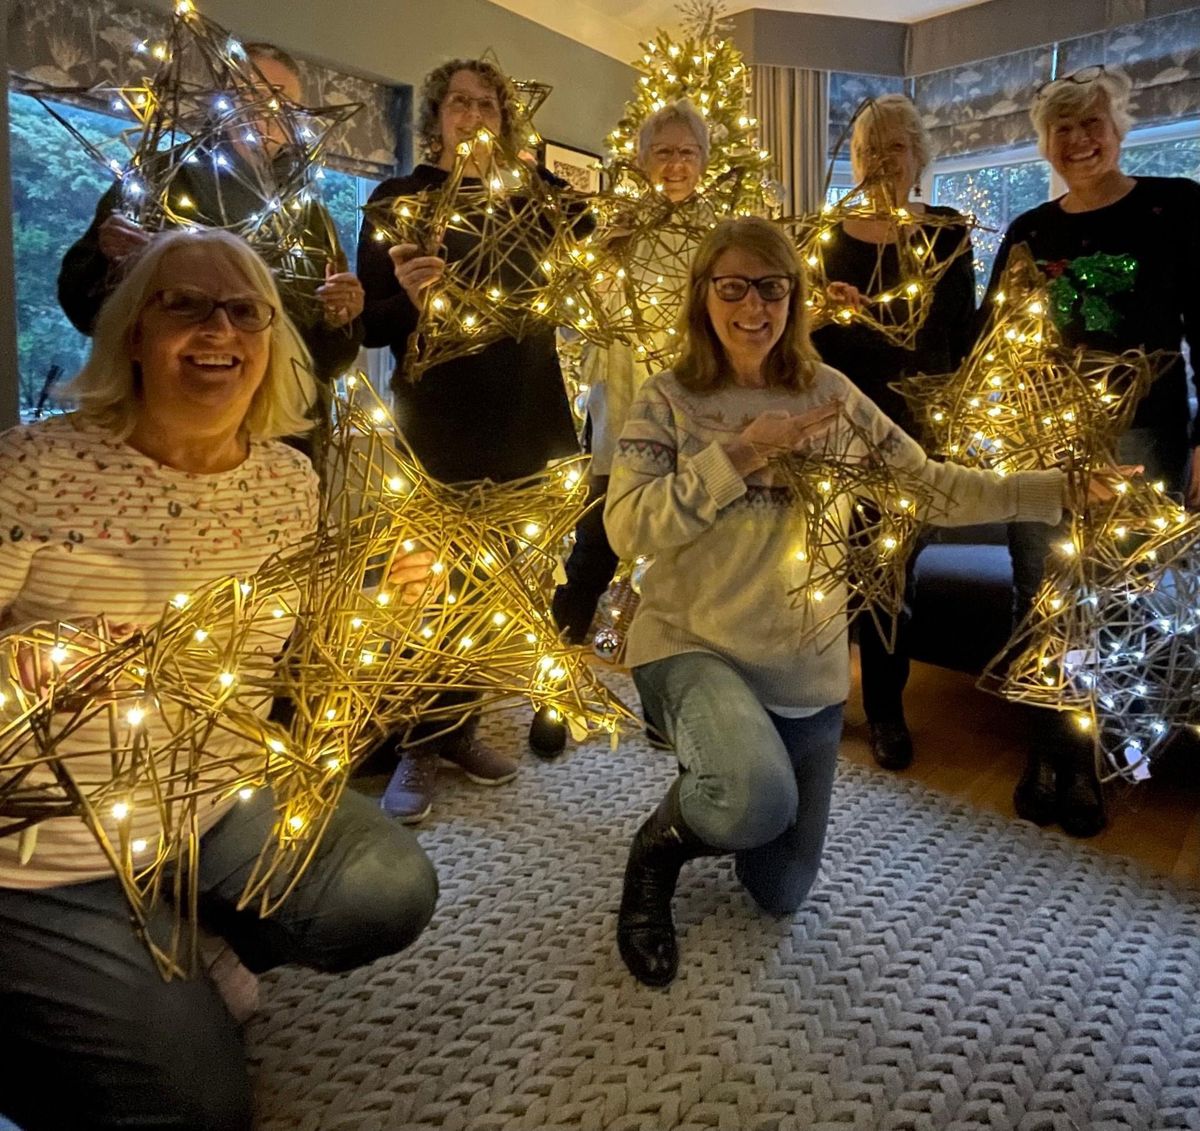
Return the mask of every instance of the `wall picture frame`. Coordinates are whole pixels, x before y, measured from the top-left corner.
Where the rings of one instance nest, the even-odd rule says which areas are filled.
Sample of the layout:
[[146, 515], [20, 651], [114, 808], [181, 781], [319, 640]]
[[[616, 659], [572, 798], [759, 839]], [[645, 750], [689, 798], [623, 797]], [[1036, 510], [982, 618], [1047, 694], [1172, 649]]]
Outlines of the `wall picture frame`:
[[601, 190], [603, 182], [601, 168], [603, 161], [602, 155], [546, 139], [541, 157], [543, 166], [550, 172], [563, 179], [575, 190], [585, 193], [595, 193]]

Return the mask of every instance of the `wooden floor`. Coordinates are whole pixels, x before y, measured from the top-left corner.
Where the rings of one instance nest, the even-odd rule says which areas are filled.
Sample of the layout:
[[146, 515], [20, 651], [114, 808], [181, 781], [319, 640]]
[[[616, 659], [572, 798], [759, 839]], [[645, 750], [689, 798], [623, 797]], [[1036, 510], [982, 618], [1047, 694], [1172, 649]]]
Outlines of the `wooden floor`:
[[[1016, 712], [1008, 703], [977, 689], [971, 676], [915, 663], [904, 701], [917, 756], [904, 775], [972, 806], [1016, 819], [1010, 794], [1024, 764], [1024, 744]], [[1153, 870], [1186, 882], [1200, 884], [1200, 743], [1190, 737], [1164, 754], [1149, 781], [1132, 786], [1119, 781], [1105, 788], [1110, 823], [1103, 832], [1085, 843], [1107, 852], [1135, 858]], [[856, 683], [847, 707], [843, 754], [856, 763], [874, 767], [867, 743], [867, 730]]]

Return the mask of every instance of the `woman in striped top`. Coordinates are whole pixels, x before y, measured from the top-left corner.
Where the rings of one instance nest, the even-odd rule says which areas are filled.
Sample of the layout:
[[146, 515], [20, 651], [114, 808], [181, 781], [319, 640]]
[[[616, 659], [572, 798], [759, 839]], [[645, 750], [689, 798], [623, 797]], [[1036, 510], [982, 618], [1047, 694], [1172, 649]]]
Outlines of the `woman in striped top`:
[[[304, 412], [312, 393], [306, 349], [285, 314], [270, 270], [245, 243], [223, 232], [167, 234], [149, 244], [101, 311], [89, 360], [74, 385], [78, 411], [12, 430], [0, 437], [0, 604], [8, 630], [46, 621], [146, 625], [159, 619], [167, 600], [223, 576], [249, 576], [272, 554], [307, 537], [317, 521], [317, 483], [308, 460], [275, 438], [307, 428]], [[43, 820], [30, 854], [0, 828], [0, 1109], [24, 1128], [250, 1128], [251, 1098], [238, 1029], [210, 978], [164, 981], [132, 927], [121, 886], [81, 818]], [[354, 792], [344, 794], [315, 858], [287, 902], [268, 921], [238, 906], [238, 897], [275, 820], [268, 789], [246, 802], [204, 799], [199, 811], [201, 916], [255, 972], [292, 961], [331, 971], [348, 969], [407, 946], [428, 922], [436, 897], [436, 877], [414, 838]], [[98, 752], [71, 756], [71, 773], [84, 789], [111, 774], [111, 758], [93, 737], [87, 748]], [[401, 559], [390, 580], [411, 597], [420, 588], [430, 563], [415, 555]], [[213, 766], [227, 763], [237, 739], [213, 736]], [[42, 1088], [50, 1065], [72, 1087]], [[276, 621], [279, 646], [292, 625]], [[127, 820], [139, 820], [136, 798]], [[156, 836], [156, 824], [136, 836]]]

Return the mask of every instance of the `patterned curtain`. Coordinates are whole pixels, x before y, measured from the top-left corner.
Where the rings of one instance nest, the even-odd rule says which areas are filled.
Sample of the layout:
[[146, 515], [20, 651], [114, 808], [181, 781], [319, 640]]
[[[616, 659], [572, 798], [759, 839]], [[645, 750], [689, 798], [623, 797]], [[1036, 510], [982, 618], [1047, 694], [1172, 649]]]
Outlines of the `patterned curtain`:
[[1057, 69], [1054, 65], [1055, 46], [1012, 53], [972, 65], [936, 72], [915, 78], [915, 97], [940, 155], [947, 156], [1031, 144], [1037, 139], [1027, 113], [1035, 92], [1052, 74], [1065, 75], [1095, 64], [1123, 69], [1135, 83], [1130, 107], [1138, 125], [1147, 125], [1200, 115], [1200, 7], [1059, 43]]
[[[137, 46], [158, 41], [166, 34], [167, 17], [160, 13], [122, 6], [110, 0], [9, 0], [8, 45], [10, 67], [15, 75], [59, 86], [126, 85], [137, 83], [145, 76], [153, 60]], [[336, 164], [364, 174], [387, 175], [396, 165], [396, 137], [390, 112], [396, 100], [396, 89], [299, 59], [305, 102], [317, 106], [360, 101], [364, 108], [330, 136], [329, 153]]]
[[848, 158], [849, 128], [856, 111], [866, 99], [879, 97], [889, 93], [906, 93], [906, 80], [898, 76], [879, 76], [838, 72], [832, 72], [829, 79], [829, 115], [827, 153], [831, 160], [840, 157]]
[[824, 72], [775, 66], [755, 66], [752, 70], [752, 113], [759, 121], [759, 141], [771, 153], [784, 190], [783, 210], [785, 215], [794, 215], [820, 207], [822, 200], [826, 140], [828, 128], [828, 75]]

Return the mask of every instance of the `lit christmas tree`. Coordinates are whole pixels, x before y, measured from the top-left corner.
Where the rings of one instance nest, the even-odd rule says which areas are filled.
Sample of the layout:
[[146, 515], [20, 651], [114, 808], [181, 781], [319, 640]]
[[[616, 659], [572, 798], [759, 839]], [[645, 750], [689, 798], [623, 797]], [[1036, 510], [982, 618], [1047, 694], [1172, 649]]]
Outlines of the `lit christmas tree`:
[[627, 104], [625, 114], [607, 140], [614, 165], [630, 162], [635, 157], [638, 131], [648, 116], [675, 100], [688, 98], [709, 124], [711, 157], [700, 188], [719, 211], [748, 213], [765, 211], [764, 189], [769, 179], [769, 153], [759, 145], [756, 133], [758, 122], [750, 113], [750, 81], [741, 53], [728, 38], [731, 29], [722, 12], [722, 5], [708, 0], [681, 5], [684, 29], [682, 40], [661, 29], [652, 42], [642, 43], [643, 55], [632, 64], [639, 73], [635, 98]]

